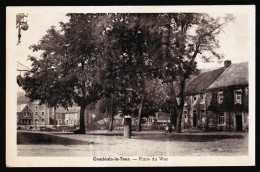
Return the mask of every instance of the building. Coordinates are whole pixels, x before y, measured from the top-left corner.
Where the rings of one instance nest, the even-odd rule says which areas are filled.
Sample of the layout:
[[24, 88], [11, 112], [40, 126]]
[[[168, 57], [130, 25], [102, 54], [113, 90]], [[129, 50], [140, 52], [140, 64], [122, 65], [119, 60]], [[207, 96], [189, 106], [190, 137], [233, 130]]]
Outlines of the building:
[[[207, 91], [212, 93], [212, 100], [209, 106], [209, 113], [216, 115], [210, 118], [215, 118], [217, 123], [216, 128], [222, 130], [227, 130], [248, 131], [248, 90], [249, 92], [248, 85], [248, 62], [243, 62], [245, 63], [233, 64], [228, 68], [208, 87]], [[213, 119], [208, 119], [211, 120]]]
[[26, 104], [20, 104], [22, 105], [18, 105], [17, 108], [17, 125], [29, 125], [33, 124], [33, 113], [30, 107]]
[[50, 108], [46, 105], [41, 105], [40, 106], [39, 101], [35, 101], [31, 103], [28, 103], [28, 104], [32, 110], [33, 114], [33, 125], [49, 125], [50, 121], [49, 120], [51, 108]]
[[71, 126], [80, 124], [79, 123], [80, 117], [80, 107], [76, 106], [72, 106], [74, 107], [69, 107], [66, 109], [62, 107], [57, 108], [56, 111], [56, 115], [57, 125], [67, 125]]
[[224, 61], [224, 67], [211, 71], [202, 73], [197, 77], [187, 84], [185, 91], [185, 100], [182, 119], [182, 128], [201, 128], [205, 129], [228, 130], [247, 130], [248, 126], [248, 64], [247, 62], [236, 64], [231, 64], [231, 61]]
[[154, 120], [158, 123], [170, 123], [170, 118], [169, 114], [168, 114], [164, 112], [158, 112], [155, 114], [155, 118], [152, 120]]
[[33, 102], [30, 102], [26, 104], [22, 104], [17, 106], [17, 124], [20, 125], [49, 125], [49, 118], [51, 111], [52, 110], [45, 105], [40, 105], [38, 100]]
[[202, 73], [199, 75], [189, 83], [187, 85], [185, 89], [185, 96], [183, 114], [183, 127], [185, 128], [198, 127], [205, 124], [205, 121], [206, 111], [208, 107], [208, 101], [209, 96], [207, 93], [207, 88], [224, 72], [225, 68], [226, 67], [222, 67], [222, 68], [215, 70], [207, 72]]

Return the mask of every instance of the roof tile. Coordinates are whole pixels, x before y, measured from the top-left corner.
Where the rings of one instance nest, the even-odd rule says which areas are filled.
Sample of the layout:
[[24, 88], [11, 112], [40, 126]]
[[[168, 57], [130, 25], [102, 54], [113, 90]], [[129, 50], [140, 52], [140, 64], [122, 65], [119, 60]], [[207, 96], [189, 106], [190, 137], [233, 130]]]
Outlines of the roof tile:
[[208, 88], [209, 89], [213, 89], [227, 87], [237, 85], [248, 85], [248, 62], [245, 62], [241, 63], [233, 64], [226, 69]]
[[225, 68], [224, 67], [211, 71], [202, 73], [197, 77], [187, 84], [186, 88], [185, 89], [185, 94], [187, 95], [194, 94], [202, 92], [204, 92], [212, 83], [213, 82], [224, 72]]

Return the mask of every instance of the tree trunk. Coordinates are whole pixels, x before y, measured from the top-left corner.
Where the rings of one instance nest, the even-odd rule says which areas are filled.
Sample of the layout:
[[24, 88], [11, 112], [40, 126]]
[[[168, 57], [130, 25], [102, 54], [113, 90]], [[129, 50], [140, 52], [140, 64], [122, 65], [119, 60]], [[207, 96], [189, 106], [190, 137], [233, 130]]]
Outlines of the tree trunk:
[[229, 131], [231, 131], [231, 116], [229, 111]]
[[111, 93], [111, 97], [110, 112], [110, 118], [109, 131], [112, 131], [113, 129], [114, 114], [114, 93]]
[[171, 83], [172, 93], [172, 98], [174, 106], [174, 112], [175, 112], [177, 116], [176, 123], [176, 133], [181, 133], [181, 123], [183, 110], [184, 104], [184, 93], [185, 83], [185, 79], [181, 79], [180, 84], [181, 90], [179, 94], [180, 96], [180, 105], [178, 105], [177, 99], [173, 85], [173, 83]]
[[57, 128], [57, 123], [56, 110], [56, 105], [54, 108], [54, 126], [56, 130]]
[[139, 132], [141, 131], [141, 121], [143, 109], [144, 95], [142, 95], [140, 106], [138, 114], [137, 126], [136, 131]]
[[[84, 119], [85, 123], [86, 127], [85, 125], [85, 129], [90, 129], [89, 116], [89, 112], [87, 108], [85, 110], [84, 117], [87, 119]], [[85, 114], [86, 114], [86, 115], [85, 116]], [[86, 124], [87, 124], [87, 125], [86, 126]]]
[[175, 113], [173, 112], [171, 112], [170, 115], [170, 123], [172, 127], [172, 125], [176, 126], [176, 118], [174, 117]]
[[85, 128], [85, 118], [84, 120], [85, 116], [85, 112], [86, 104], [81, 104], [80, 109], [80, 127], [78, 135], [79, 134], [85, 134], [86, 133]]
[[177, 111], [177, 115], [176, 126], [176, 133], [181, 133], [181, 126], [182, 112], [181, 111]]
[[124, 118], [124, 138], [131, 138], [131, 117], [127, 117], [129, 118]]

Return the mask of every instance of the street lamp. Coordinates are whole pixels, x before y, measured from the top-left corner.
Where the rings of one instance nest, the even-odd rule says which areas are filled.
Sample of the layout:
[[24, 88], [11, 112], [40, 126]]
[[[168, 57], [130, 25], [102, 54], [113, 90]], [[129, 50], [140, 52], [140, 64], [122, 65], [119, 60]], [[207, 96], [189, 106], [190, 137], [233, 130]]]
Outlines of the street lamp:
[[23, 18], [28, 17], [28, 13], [26, 16], [24, 13], [18, 13], [16, 16], [16, 28], [18, 28], [18, 41], [17, 45], [21, 43], [20, 38], [21, 40], [21, 30], [25, 30], [24, 31], [28, 30], [29, 26], [27, 23], [28, 22], [23, 20], [25, 19]]

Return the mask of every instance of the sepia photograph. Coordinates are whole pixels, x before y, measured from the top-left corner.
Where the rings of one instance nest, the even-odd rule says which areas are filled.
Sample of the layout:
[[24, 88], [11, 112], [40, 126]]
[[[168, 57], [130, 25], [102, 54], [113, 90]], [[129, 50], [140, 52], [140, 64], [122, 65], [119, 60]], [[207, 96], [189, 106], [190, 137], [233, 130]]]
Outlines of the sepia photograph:
[[68, 7], [64, 6], [6, 7], [6, 160], [7, 167], [143, 167], [168, 166], [251, 166], [255, 164], [255, 5], [223, 5], [205, 6], [94, 6]]

